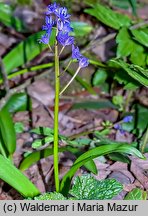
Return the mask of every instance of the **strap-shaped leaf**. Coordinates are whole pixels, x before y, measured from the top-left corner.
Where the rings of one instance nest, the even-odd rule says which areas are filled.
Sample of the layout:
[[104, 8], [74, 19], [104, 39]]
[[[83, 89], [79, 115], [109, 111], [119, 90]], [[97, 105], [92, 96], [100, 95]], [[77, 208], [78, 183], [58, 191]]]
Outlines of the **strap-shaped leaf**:
[[[19, 169], [23, 171], [30, 167], [32, 165], [40, 160], [40, 159], [45, 158], [49, 156], [53, 155], [53, 150], [52, 148], [48, 148], [43, 150], [42, 150], [34, 152], [33, 152], [26, 157], [21, 163]], [[97, 174], [97, 169], [95, 163], [91, 159], [86, 163], [84, 165], [86, 168], [87, 169], [92, 172], [92, 173]], [[80, 151], [78, 148], [74, 148], [69, 146], [66, 147], [63, 147], [59, 148], [58, 152], [64, 152], [68, 151], [76, 155], [81, 152]]]
[[67, 195], [70, 185], [71, 180], [74, 175], [78, 169], [82, 166], [88, 161], [97, 157], [100, 156], [115, 152], [129, 154], [134, 155], [140, 158], [144, 159], [144, 157], [141, 152], [140, 152], [135, 148], [127, 144], [111, 144], [113, 145], [108, 145], [97, 147], [88, 151], [80, 156], [74, 163], [70, 170], [69, 170], [63, 178], [60, 187], [60, 191], [63, 195]]
[[31, 103], [30, 102], [29, 98], [26, 93], [15, 93], [17, 94], [13, 94], [6, 103], [3, 108], [4, 109], [5, 109], [11, 113], [14, 113], [20, 111], [26, 111], [26, 109], [30, 108]]
[[0, 155], [0, 179], [1, 179], [6, 182], [14, 188], [22, 195], [25, 197], [29, 197], [33, 198], [35, 196], [39, 195], [40, 193], [39, 191], [33, 183], [24, 175], [7, 159]]
[[[8, 74], [14, 70], [16, 68], [25, 64], [29, 61], [36, 57], [38, 55], [45, 49], [47, 48], [47, 46], [41, 43], [39, 43], [39, 40], [44, 33], [45, 32], [41, 31], [30, 36], [26, 39], [20, 43], [7, 54], [3, 59], [4, 67], [7, 74]], [[53, 30], [50, 39], [50, 45], [53, 45], [55, 40], [55, 30]]]
[[16, 148], [16, 135], [15, 131], [14, 126], [11, 115], [10, 114], [7, 110], [8, 109], [2, 109], [0, 112], [0, 128], [1, 140], [1, 144], [4, 145], [5, 149], [7, 150], [6, 154], [9, 154], [6, 156], [8, 156], [14, 153], [14, 152]]

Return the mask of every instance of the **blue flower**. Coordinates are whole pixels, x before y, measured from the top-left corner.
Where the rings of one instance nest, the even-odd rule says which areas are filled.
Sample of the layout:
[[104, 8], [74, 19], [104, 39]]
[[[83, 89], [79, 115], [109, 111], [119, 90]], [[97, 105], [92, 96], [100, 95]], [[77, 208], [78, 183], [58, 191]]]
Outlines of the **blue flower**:
[[62, 21], [68, 20], [66, 21], [68, 21], [70, 16], [67, 12], [67, 8], [63, 7], [59, 7], [61, 8], [57, 8], [59, 9], [55, 11], [56, 16]]
[[133, 118], [133, 116], [127, 116], [123, 118], [123, 122], [126, 123], [132, 122]]
[[63, 32], [64, 33], [68, 33], [73, 31], [73, 29], [70, 25], [70, 22], [68, 21], [64, 21], [64, 22], [59, 19], [57, 21], [57, 26], [58, 30]]
[[81, 57], [79, 61], [79, 67], [82, 68], [87, 67], [89, 63], [88, 59], [85, 57]]
[[125, 132], [122, 128], [121, 124], [115, 124], [114, 127], [115, 129], [120, 131], [120, 133], [124, 134]]
[[79, 48], [74, 46], [73, 44], [72, 47], [72, 59], [74, 59], [81, 60], [79, 59], [83, 56], [82, 55], [79, 50]]
[[50, 15], [50, 14], [58, 12], [57, 11], [59, 6], [55, 3], [57, 2], [54, 3], [50, 5], [48, 5], [48, 12], [47, 10], [46, 15]]
[[43, 25], [42, 30], [45, 30], [48, 35], [49, 33], [49, 37], [52, 29], [52, 25], [53, 26], [55, 22], [51, 19], [53, 18], [51, 17], [46, 16], [45, 19], [45, 25]]
[[47, 34], [42, 35], [41, 39], [38, 41], [41, 43], [48, 44], [49, 42], [49, 36], [50, 38], [49, 34], [45, 33]]
[[64, 33], [60, 31], [57, 36], [57, 41], [63, 46], [72, 45], [74, 42], [74, 37], [68, 35], [68, 33]]

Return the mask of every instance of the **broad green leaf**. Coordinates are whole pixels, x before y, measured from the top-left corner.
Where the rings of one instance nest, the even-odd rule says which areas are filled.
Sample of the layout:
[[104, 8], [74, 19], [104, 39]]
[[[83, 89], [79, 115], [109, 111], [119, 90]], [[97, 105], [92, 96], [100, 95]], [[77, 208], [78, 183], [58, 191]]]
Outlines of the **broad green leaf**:
[[73, 35], [77, 37], [84, 37], [88, 35], [92, 30], [93, 29], [92, 26], [85, 22], [71, 22], [71, 25], [74, 29]]
[[131, 32], [137, 41], [143, 45], [144, 46], [148, 47], [148, 28], [144, 28], [146, 29], [135, 29], [131, 30]]
[[107, 77], [107, 72], [105, 70], [101, 69], [100, 69], [96, 71], [93, 76], [92, 81], [93, 86], [98, 86], [104, 83]]
[[[117, 58], [130, 56], [130, 59], [132, 63], [142, 66], [146, 64], [146, 59], [147, 55], [143, 46], [136, 42], [132, 37], [129, 31], [126, 27], [122, 27], [124, 28], [121, 28], [116, 38], [116, 41], [118, 45], [117, 48]], [[140, 59], [139, 57], [140, 55]]]
[[105, 145], [94, 148], [88, 151], [83, 154], [77, 159], [76, 160], [71, 168], [66, 174], [63, 178], [61, 183], [60, 186], [60, 191], [63, 195], [67, 194], [70, 186], [70, 182], [72, 178], [78, 169], [82, 166], [88, 161], [97, 157], [115, 152], [127, 154], [133, 155], [138, 157], [142, 159], [146, 158], [141, 154], [143, 153], [140, 152], [135, 148], [129, 145], [123, 144], [113, 144], [111, 145]]
[[119, 66], [127, 72], [129, 76], [130, 76], [137, 81], [143, 85], [147, 87], [148, 87], [148, 80], [146, 76], [145, 76], [143, 72], [142, 72], [138, 69], [132, 65], [129, 64], [124, 62], [125, 61], [119, 60], [114, 60], [116, 59], [112, 60], [110, 60]]
[[60, 193], [55, 192], [51, 192], [49, 193], [45, 193], [36, 197], [34, 197], [34, 200], [67, 200], [67, 198], [66, 198]]
[[77, 176], [74, 180], [74, 184], [69, 192], [72, 196], [73, 196], [78, 200], [106, 200], [111, 199], [115, 196], [119, 194], [119, 192], [121, 192], [123, 188], [122, 184], [118, 182], [114, 179], [108, 179], [100, 181], [97, 180], [93, 177], [89, 175], [84, 175], [82, 176]]
[[131, 192], [128, 193], [124, 199], [125, 200], [147, 200], [147, 192], [142, 190], [138, 188], [133, 189]]
[[7, 150], [8, 156], [14, 153], [14, 152], [16, 148], [16, 135], [14, 126], [12, 118], [10, 114], [7, 110], [2, 109], [0, 112], [0, 132], [2, 140], [1, 139], [2, 146], [3, 144], [6, 150]]
[[9, 27], [11, 27], [18, 31], [19, 32], [24, 32], [25, 30], [25, 28], [22, 21], [18, 18], [13, 15], [13, 11], [11, 5], [2, 3], [0, 3], [0, 22]]
[[29, 98], [26, 93], [18, 93], [14, 94], [10, 97], [6, 103], [3, 108], [4, 109], [8, 110], [10, 113], [14, 113], [20, 111], [27, 111], [25, 110], [30, 109], [30, 102]]
[[[17, 67], [25, 65], [26, 63], [34, 58], [38, 55], [45, 49], [47, 48], [47, 46], [41, 43], [39, 43], [39, 40], [43, 34], [43, 31], [41, 31], [30, 36], [23, 41], [21, 42], [9, 52], [9, 53], [4, 56], [3, 61], [6, 73], [8, 74], [12, 72]], [[50, 43], [51, 47], [54, 43], [55, 39], [55, 32], [53, 29], [50, 40]]]
[[94, 16], [100, 21], [106, 25], [114, 29], [119, 29], [123, 26], [127, 26], [128, 27], [130, 25], [131, 21], [129, 17], [125, 15], [115, 12], [109, 8], [98, 3], [99, 4], [94, 4], [93, 8], [87, 9], [84, 11], [87, 13], [93, 16]]
[[94, 101], [86, 101], [79, 103], [75, 103], [72, 108], [73, 109], [95, 109], [110, 108], [116, 108], [116, 106], [115, 106], [108, 100], [103, 100], [105, 101], [101, 100], [103, 101], [92, 102]]
[[33, 197], [39, 195], [40, 193], [39, 191], [31, 181], [16, 168], [9, 160], [5, 158], [1, 155], [0, 156], [0, 165], [1, 163], [0, 170], [0, 179], [1, 179], [7, 183], [19, 192], [22, 196], [27, 197]]

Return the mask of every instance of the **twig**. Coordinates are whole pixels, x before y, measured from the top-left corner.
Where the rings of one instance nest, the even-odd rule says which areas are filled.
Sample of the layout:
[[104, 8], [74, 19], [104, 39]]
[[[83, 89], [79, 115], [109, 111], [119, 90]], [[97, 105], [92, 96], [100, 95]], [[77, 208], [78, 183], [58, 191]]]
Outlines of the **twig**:
[[132, 30], [140, 28], [146, 25], [147, 27], [148, 23], [148, 20], [145, 20], [145, 21], [138, 23], [130, 27], [129, 29]]

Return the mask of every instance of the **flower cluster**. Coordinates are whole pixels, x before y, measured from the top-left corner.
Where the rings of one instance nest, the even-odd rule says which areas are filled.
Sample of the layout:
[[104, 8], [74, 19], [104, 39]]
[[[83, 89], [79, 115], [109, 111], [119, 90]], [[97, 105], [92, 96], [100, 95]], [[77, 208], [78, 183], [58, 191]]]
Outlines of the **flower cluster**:
[[[129, 123], [133, 121], [133, 116], [125, 116], [122, 121], [124, 123]], [[119, 132], [123, 134], [125, 131], [123, 130], [122, 125], [117, 123], [117, 124], [114, 125], [114, 127], [115, 129], [121, 131]]]
[[66, 7], [59, 7], [61, 6], [55, 3], [54, 3], [50, 5], [49, 5], [47, 9], [45, 20], [45, 25], [43, 25], [42, 30], [46, 31], [45, 32], [45, 34], [41, 37], [40, 42], [48, 45], [51, 34], [51, 32], [53, 27], [56, 27], [57, 31], [56, 39], [58, 43], [64, 47], [70, 45], [72, 45], [72, 59], [76, 59], [79, 63], [79, 68], [82, 68], [88, 66], [89, 62], [88, 59], [81, 54], [80, 55], [79, 48], [74, 46], [74, 38], [75, 37], [71, 36], [71, 31], [72, 33], [73, 29], [71, 26], [70, 19], [70, 15], [69, 15]]

